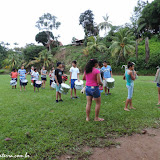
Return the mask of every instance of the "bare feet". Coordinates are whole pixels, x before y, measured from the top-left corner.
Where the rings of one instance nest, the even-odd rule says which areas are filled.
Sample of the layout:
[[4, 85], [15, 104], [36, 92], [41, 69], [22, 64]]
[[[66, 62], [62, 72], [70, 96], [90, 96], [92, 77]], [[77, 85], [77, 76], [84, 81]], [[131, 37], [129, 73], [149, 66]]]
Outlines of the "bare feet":
[[94, 121], [104, 121], [104, 119], [102, 118], [98, 118], [100, 117], [96, 118], [95, 117]]
[[130, 109], [134, 109], [135, 110], [137, 108], [131, 107], [130, 108]]
[[159, 105], [160, 105], [160, 103], [156, 104]]
[[90, 119], [91, 118], [86, 118], [86, 121], [89, 121]]
[[129, 109], [125, 108], [123, 109], [126, 111], [131, 111]]

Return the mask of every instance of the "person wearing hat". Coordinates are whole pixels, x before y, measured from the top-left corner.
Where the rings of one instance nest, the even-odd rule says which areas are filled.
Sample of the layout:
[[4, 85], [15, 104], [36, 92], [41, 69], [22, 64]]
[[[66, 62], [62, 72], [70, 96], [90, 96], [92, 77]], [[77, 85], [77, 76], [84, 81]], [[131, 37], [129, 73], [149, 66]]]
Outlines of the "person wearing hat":
[[[63, 101], [61, 97], [60, 88], [61, 90], [62, 77], [63, 73], [62, 68], [62, 64], [63, 63], [59, 62], [57, 63], [57, 67], [55, 71], [55, 75], [56, 89], [56, 103], [60, 102], [64, 102]], [[58, 99], [59, 97], [59, 101]]]

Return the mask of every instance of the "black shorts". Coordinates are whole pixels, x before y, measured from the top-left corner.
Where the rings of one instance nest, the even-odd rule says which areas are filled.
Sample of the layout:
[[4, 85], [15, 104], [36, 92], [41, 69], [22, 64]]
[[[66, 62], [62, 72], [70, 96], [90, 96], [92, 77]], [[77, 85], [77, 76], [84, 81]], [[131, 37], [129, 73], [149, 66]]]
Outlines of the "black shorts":
[[47, 79], [42, 77], [41, 78], [42, 81], [47, 81]]
[[16, 80], [17, 83], [17, 78], [12, 78], [12, 80]]
[[36, 87], [36, 80], [33, 80], [33, 86]]
[[50, 80], [50, 86], [52, 84], [53, 80]]

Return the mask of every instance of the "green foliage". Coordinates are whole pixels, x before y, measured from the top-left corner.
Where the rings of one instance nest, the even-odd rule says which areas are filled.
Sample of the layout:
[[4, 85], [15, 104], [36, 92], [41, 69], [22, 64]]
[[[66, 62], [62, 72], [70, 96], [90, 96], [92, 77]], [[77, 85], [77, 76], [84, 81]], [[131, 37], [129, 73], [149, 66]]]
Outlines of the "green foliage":
[[[46, 32], [47, 31], [42, 31], [44, 32], [40, 32], [36, 35], [35, 39], [37, 41], [35, 42], [42, 43], [45, 47], [48, 41], [48, 36]], [[49, 36], [53, 39], [54, 39], [53, 33], [48, 31]]]
[[133, 33], [128, 30], [124, 28], [123, 30], [123, 28], [119, 30], [115, 35], [115, 36], [111, 37], [113, 38], [112, 45], [110, 47], [112, 56], [118, 57], [117, 58], [117, 65], [118, 63], [120, 58], [124, 59], [124, 63], [125, 61], [127, 56], [134, 53], [135, 49], [135, 43]]
[[140, 27], [144, 29], [141, 31], [145, 31], [145, 29], [155, 31], [153, 32], [158, 33], [159, 29], [160, 15], [160, 2], [159, 0], [155, 0], [151, 3], [148, 3], [144, 8], [141, 13], [141, 15], [140, 19], [143, 19], [143, 24], [139, 23], [143, 26]]
[[6, 48], [1, 45], [0, 46], [0, 68], [4, 67], [3, 66], [3, 63], [4, 59], [8, 58], [7, 57], [7, 52]]
[[25, 61], [28, 62], [32, 60], [34, 60], [35, 57], [38, 57], [38, 55], [41, 51], [45, 49], [45, 47], [41, 46], [37, 46], [33, 44], [27, 46], [26, 47], [23, 51]]

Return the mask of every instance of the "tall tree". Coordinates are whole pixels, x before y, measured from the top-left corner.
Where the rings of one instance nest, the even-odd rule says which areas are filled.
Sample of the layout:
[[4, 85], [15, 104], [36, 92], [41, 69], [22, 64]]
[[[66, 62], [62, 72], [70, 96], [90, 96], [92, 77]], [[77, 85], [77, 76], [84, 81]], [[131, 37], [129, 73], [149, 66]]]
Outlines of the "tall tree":
[[112, 27], [112, 25], [110, 21], [109, 20], [109, 16], [106, 14], [107, 15], [103, 16], [104, 22], [102, 22], [99, 24], [98, 25], [99, 29], [101, 30], [105, 30], [105, 34], [106, 34], [106, 30]]
[[61, 24], [58, 20], [57, 22], [57, 17], [53, 15], [49, 14], [51, 13], [47, 13], [43, 15], [42, 15], [36, 23], [36, 27], [41, 31], [43, 31], [47, 34], [47, 38], [49, 45], [49, 50], [51, 50], [50, 43], [51, 38], [52, 38], [50, 34], [50, 31], [51, 33], [53, 29], [58, 29]]
[[[36, 36], [35, 38], [36, 42], [41, 43], [44, 45], [42, 46], [46, 46], [48, 41], [48, 36], [44, 30], [43, 32], [39, 32]], [[50, 36], [50, 38], [54, 39], [53, 33], [52, 32], [48, 32], [48, 33]]]
[[[92, 11], [90, 10], [86, 10], [83, 14], [82, 12], [79, 18], [79, 24], [82, 25], [83, 28], [85, 33], [85, 40], [87, 41], [87, 38], [91, 36], [97, 36], [99, 34], [99, 30], [98, 27], [94, 21], [94, 15]], [[87, 42], [85, 43], [87, 44]]]
[[145, 62], [148, 63], [150, 56], [149, 44], [149, 40], [148, 37], [146, 37], [145, 42], [145, 49], [146, 55]]

